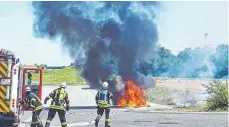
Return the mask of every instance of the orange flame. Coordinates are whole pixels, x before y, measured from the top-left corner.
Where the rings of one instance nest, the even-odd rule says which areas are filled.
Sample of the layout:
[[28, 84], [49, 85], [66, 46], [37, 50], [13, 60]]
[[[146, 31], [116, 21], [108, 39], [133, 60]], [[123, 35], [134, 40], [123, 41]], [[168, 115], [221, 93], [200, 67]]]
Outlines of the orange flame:
[[132, 81], [130, 80], [128, 80], [125, 84], [127, 88], [127, 89], [124, 94], [124, 95], [119, 97], [118, 100], [118, 106], [129, 107], [145, 107], [146, 105], [146, 91], [145, 89], [138, 86]]

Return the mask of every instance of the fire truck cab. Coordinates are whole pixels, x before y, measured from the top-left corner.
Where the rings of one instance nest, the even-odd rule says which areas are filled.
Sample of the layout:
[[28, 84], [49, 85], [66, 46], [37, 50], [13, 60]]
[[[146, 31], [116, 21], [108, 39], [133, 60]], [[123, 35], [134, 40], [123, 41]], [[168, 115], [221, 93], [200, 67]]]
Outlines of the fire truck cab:
[[[26, 87], [31, 87], [32, 92], [36, 94], [40, 100], [42, 97], [42, 77], [43, 72], [42, 68], [34, 67], [26, 67], [21, 65], [19, 58], [15, 57], [14, 53], [10, 51], [4, 50], [6, 49], [1, 49], [0, 52], [0, 127], [15, 127], [19, 126], [20, 119], [22, 115], [22, 111], [25, 111], [24, 107], [19, 105], [18, 104], [19, 101], [24, 99], [25, 97], [25, 91]], [[39, 81], [33, 82], [32, 77], [33, 79], [32, 74], [36, 74], [34, 73], [38, 73], [36, 78]]]

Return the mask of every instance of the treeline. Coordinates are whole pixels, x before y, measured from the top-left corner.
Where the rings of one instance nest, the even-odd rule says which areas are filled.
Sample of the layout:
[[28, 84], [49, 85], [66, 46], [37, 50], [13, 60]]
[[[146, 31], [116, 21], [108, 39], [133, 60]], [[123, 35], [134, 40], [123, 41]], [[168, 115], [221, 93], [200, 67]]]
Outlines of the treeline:
[[157, 77], [162, 77], [160, 76], [174, 78], [172, 77], [183, 78], [223, 78], [228, 77], [228, 45], [220, 45], [215, 48], [206, 47], [200, 48], [199, 47], [194, 49], [188, 48], [187, 48], [182, 51], [177, 55], [173, 55], [170, 50], [163, 47], [158, 48], [154, 57], [148, 61], [139, 60], [137, 71], [145, 75], [151, 75]]

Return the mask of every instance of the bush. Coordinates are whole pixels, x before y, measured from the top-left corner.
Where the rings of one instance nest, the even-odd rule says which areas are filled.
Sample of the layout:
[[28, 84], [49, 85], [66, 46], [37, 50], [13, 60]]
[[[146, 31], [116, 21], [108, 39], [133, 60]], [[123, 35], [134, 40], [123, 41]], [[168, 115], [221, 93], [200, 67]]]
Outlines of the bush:
[[202, 85], [207, 89], [207, 93], [210, 95], [208, 99], [207, 97], [207, 101], [206, 105], [205, 110], [210, 111], [228, 111], [228, 84], [226, 79], [226, 82], [224, 82], [219, 80], [215, 80], [209, 83], [211, 84], [209, 86], [205, 85]]

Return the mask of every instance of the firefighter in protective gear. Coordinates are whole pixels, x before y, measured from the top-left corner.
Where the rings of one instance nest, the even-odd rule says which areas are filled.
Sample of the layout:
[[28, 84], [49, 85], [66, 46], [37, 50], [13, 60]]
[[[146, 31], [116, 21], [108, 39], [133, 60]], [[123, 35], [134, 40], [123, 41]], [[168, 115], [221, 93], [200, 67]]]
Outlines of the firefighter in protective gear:
[[32, 73], [30, 72], [28, 72], [28, 77], [27, 86], [30, 87], [32, 83]]
[[50, 93], [48, 97], [47, 96], [44, 102], [46, 104], [48, 100], [52, 98], [52, 101], [50, 106], [49, 109], [48, 117], [46, 123], [45, 127], [49, 127], [53, 118], [55, 117], [56, 112], [58, 112], [58, 113], [62, 127], [67, 127], [66, 116], [65, 118], [66, 110], [69, 111], [69, 101], [67, 92], [65, 91], [66, 85], [66, 83], [61, 83], [59, 87], [60, 88], [55, 89], [52, 93]]
[[109, 116], [110, 112], [111, 99], [113, 98], [113, 95], [108, 89], [109, 84], [107, 82], [103, 82], [102, 84], [102, 88], [98, 91], [95, 98], [97, 106], [97, 116], [95, 120], [95, 126], [98, 127], [98, 125], [99, 121], [102, 116], [105, 110], [105, 127], [110, 127], [110, 120]]
[[31, 92], [31, 88], [30, 87], [26, 87], [26, 93], [25, 98], [24, 100], [19, 102], [20, 104], [24, 104], [26, 110], [27, 109], [32, 109], [33, 112], [32, 119], [31, 127], [43, 127], [42, 121], [40, 120], [39, 116], [43, 108], [44, 108], [41, 101], [40, 100], [35, 94]]

